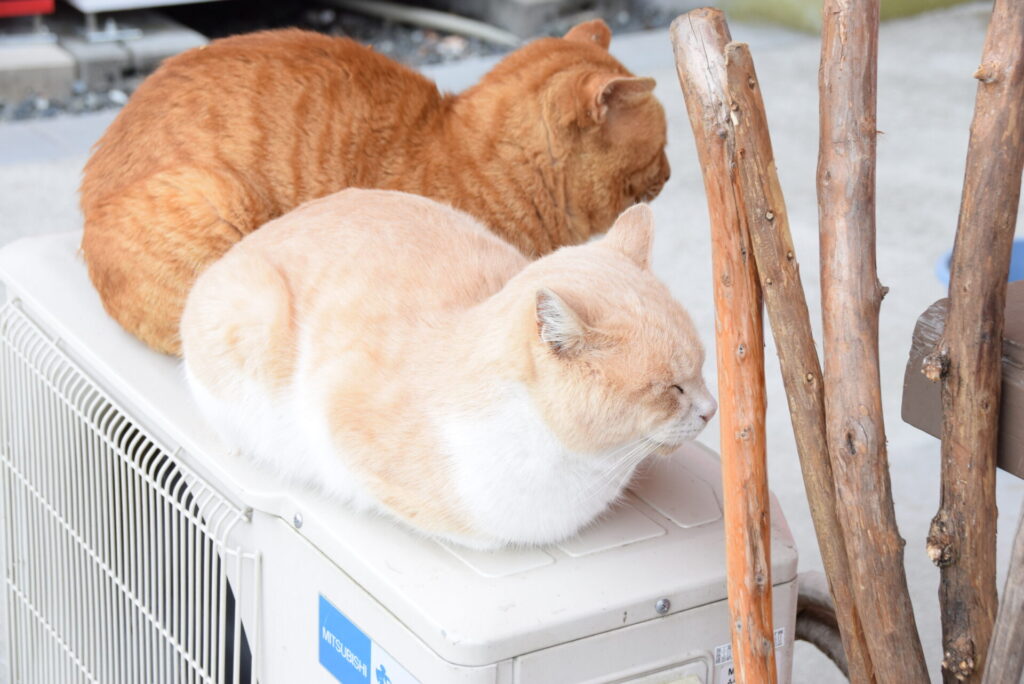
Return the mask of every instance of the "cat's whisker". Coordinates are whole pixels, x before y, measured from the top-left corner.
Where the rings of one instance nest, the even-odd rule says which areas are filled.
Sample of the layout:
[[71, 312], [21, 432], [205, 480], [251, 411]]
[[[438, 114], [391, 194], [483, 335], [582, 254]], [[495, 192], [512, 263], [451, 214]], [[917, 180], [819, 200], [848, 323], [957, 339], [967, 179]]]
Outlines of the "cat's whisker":
[[642, 437], [634, 441], [629, 442], [608, 453], [605, 457], [611, 459], [616, 463], [619, 462], [622, 458], [631, 454], [638, 448], [643, 446], [645, 442], [650, 439], [646, 437]]
[[645, 444], [637, 448], [628, 459], [624, 459], [616, 468], [612, 469], [597, 483], [591, 489], [585, 498], [589, 498], [597, 494], [605, 487], [615, 482], [617, 479], [630, 472], [641, 462], [649, 456], [654, 447], [654, 444], [648, 445]]
[[651, 454], [657, 448], [658, 443], [648, 437], [644, 437], [619, 448], [613, 453], [617, 454], [627, 452], [618, 458], [603, 472], [594, 483], [579, 494], [576, 500], [581, 501], [596, 495], [605, 487], [613, 482], [619, 477], [630, 471]]
[[639, 452], [643, 449], [645, 439], [641, 439], [623, 446], [610, 454], [611, 462], [598, 474], [598, 484], [600, 485], [604, 479], [626, 464]]
[[626, 464], [638, 454], [642, 452], [647, 445], [649, 439], [644, 437], [613, 453], [617, 455], [617, 457], [610, 466], [605, 469], [601, 476], [606, 476], [621, 468], [625, 464]]
[[614, 462], [599, 474], [596, 479], [578, 493], [575, 499], [576, 503], [585, 500], [597, 494], [609, 483], [615, 479], [616, 472], [623, 468], [628, 468], [633, 457], [638, 453], [642, 453], [642, 445], [638, 444], [633, 444], [630, 451]]

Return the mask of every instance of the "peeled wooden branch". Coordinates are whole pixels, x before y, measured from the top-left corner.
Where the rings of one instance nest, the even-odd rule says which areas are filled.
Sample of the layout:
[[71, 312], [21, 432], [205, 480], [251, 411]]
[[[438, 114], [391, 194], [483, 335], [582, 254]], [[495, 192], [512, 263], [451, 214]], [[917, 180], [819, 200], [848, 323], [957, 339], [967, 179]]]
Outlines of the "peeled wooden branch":
[[883, 290], [877, 279], [875, 255], [875, 164], [878, 0], [825, 0], [821, 66], [819, 74], [820, 124], [818, 184], [825, 361], [824, 372], [828, 446], [835, 480], [839, 518], [843, 531], [852, 579], [851, 584], [874, 672], [881, 681], [907, 683], [929, 681], [902, 563], [904, 542], [897, 530], [888, 469], [880, 391], [878, 344], [878, 316]]
[[738, 681], [765, 684], [776, 681], [772, 623], [769, 504], [765, 457], [765, 394], [761, 297], [735, 169], [735, 143], [730, 125], [725, 86], [725, 47], [731, 36], [721, 11], [700, 8], [677, 18], [670, 29], [679, 77], [702, 165], [711, 221], [723, 477], [729, 603], [732, 620], [732, 643]]
[[1013, 547], [1009, 571], [999, 607], [994, 631], [984, 671], [984, 684], [1019, 684], [1024, 668], [1024, 583], [1024, 511], [1023, 509]]
[[786, 207], [775, 166], [767, 120], [752, 58], [746, 44], [731, 43], [726, 48], [727, 90], [737, 154], [736, 158], [742, 198], [765, 302], [775, 339], [808, 499], [842, 637], [850, 679], [853, 683], [874, 681], [862, 626], [855, 606], [845, 544], [836, 511], [836, 501], [832, 470], [828, 455], [821, 370], [811, 328], [809, 314], [790, 232]]
[[979, 82], [950, 278], [950, 308], [943, 337], [936, 354], [948, 364], [943, 380], [942, 481], [940, 508], [933, 521], [928, 542], [928, 555], [941, 567], [940, 596], [945, 669], [960, 681], [980, 682], [997, 608], [995, 580], [996, 532], [995, 480], [1001, 386], [1001, 355], [1007, 277], [1024, 164], [1024, 4], [1016, 0], [996, 0], [977, 77]]

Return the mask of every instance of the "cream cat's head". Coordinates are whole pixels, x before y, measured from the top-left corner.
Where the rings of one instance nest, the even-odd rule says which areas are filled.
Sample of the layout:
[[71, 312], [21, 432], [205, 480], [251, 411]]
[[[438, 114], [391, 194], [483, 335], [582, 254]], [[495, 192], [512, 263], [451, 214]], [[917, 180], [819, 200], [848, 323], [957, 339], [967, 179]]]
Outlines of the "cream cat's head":
[[636, 445], [639, 453], [665, 453], [698, 435], [718, 409], [701, 376], [705, 353], [689, 315], [649, 269], [653, 226], [651, 209], [639, 204], [621, 215], [605, 238], [582, 246], [565, 248], [532, 264], [519, 276], [535, 288], [535, 325], [529, 345], [533, 364], [530, 392], [546, 423], [565, 446], [575, 452], [604, 453]]

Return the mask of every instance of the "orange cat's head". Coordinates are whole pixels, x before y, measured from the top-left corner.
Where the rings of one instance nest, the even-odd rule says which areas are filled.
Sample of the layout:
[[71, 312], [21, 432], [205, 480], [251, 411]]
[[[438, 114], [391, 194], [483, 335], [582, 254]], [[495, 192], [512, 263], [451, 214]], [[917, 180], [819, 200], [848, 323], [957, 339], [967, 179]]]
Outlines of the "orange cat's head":
[[577, 199], [586, 198], [587, 204], [578, 207], [586, 210], [595, 233], [607, 229], [624, 209], [637, 202], [649, 202], [659, 194], [670, 174], [670, 167], [664, 149], [666, 142], [666, 121], [663, 107], [653, 94], [655, 79], [634, 76], [606, 52], [612, 35], [604, 21], [594, 20], [576, 26], [566, 34], [563, 40], [588, 57], [587, 61], [575, 62], [555, 79], [562, 91], [552, 93], [561, 125], [575, 133], [575, 147], [567, 158], [567, 173]]
[[604, 239], [582, 246], [566, 248], [535, 262], [519, 275], [524, 289], [536, 292], [536, 321], [530, 349], [533, 372], [531, 393], [545, 421], [565, 446], [579, 452], [598, 453], [634, 445], [638, 453], [666, 452], [697, 436], [718, 408], [702, 377], [704, 350], [688, 314], [649, 269], [653, 222], [650, 209], [642, 204], [625, 211]]
[[607, 25], [599, 19], [578, 24], [562, 38], [544, 38], [533, 42], [508, 56], [466, 94], [499, 107], [503, 129], [494, 133], [507, 138], [504, 142], [523, 147], [542, 169], [542, 174], [561, 209], [570, 216], [576, 243], [608, 229], [619, 214], [632, 204], [656, 198], [669, 177], [670, 169], [664, 149], [666, 142], [666, 121], [663, 108], [653, 94], [655, 79], [635, 76], [607, 52], [612, 35]]

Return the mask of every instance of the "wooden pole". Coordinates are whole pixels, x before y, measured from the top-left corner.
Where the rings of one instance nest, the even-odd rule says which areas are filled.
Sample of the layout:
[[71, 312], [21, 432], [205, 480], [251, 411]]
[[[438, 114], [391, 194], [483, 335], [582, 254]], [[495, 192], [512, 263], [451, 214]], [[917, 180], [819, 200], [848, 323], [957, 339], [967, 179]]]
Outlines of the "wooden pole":
[[883, 290], [877, 279], [875, 255], [875, 164], [878, 0], [824, 0], [821, 68], [819, 74], [820, 135], [817, 180], [819, 211], [825, 361], [824, 376], [828, 447], [832, 460], [839, 514], [852, 578], [851, 584], [872, 664], [879, 681], [906, 683], [928, 682], [928, 674], [908, 592], [903, 563], [904, 541], [897, 530], [889, 477], [880, 391], [878, 344], [878, 316]]
[[941, 504], [928, 536], [928, 554], [941, 569], [939, 593], [947, 680], [980, 681], [998, 606], [995, 581], [996, 531], [995, 478], [1001, 386], [1001, 356], [1007, 277], [1024, 165], [1024, 3], [1017, 0], [996, 0], [976, 78], [979, 82], [969, 144], [963, 192], [952, 261], [949, 292], [950, 306], [943, 339], [938, 348], [938, 376], [942, 377], [943, 422]]
[[828, 455], [821, 370], [811, 328], [810, 319], [788, 223], [787, 211], [776, 171], [767, 120], [752, 57], [746, 44], [730, 43], [726, 48], [727, 90], [736, 145], [740, 187], [759, 277], [776, 344], [809, 504], [843, 642], [850, 681], [855, 684], [875, 681], [860, 619], [855, 606], [845, 545], [837, 514], [832, 469]]
[[1024, 668], [1024, 599], [1024, 510], [1023, 508], [1014, 543], [1009, 571], [1000, 604], [984, 670], [983, 684], [1019, 684]]
[[725, 80], [725, 47], [731, 38], [722, 12], [704, 8], [676, 18], [670, 30], [679, 77], [702, 165], [711, 221], [719, 395], [729, 603], [731, 617], [733, 653], [738, 682], [765, 684], [776, 682], [771, 598], [769, 501], [765, 456], [765, 393], [761, 297], [735, 167], [735, 143], [729, 121]]

